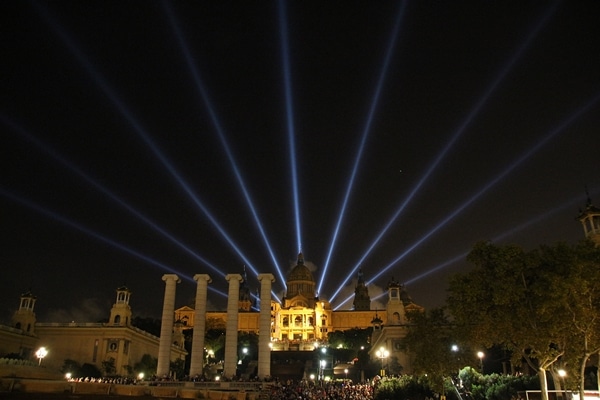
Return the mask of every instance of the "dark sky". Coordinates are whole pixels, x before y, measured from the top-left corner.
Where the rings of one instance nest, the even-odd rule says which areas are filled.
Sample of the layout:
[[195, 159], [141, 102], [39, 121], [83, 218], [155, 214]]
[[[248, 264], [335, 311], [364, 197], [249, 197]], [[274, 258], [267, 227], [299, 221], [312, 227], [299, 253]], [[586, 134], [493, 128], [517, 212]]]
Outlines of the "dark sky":
[[353, 290], [357, 267], [362, 268], [374, 298], [392, 277], [405, 284], [414, 301], [428, 308], [443, 305], [449, 276], [469, 268], [464, 256], [478, 240], [517, 244], [529, 249], [562, 241], [575, 243], [584, 237], [577, 215], [586, 200], [586, 184], [594, 204], [600, 205], [600, 40], [600, 2], [479, 2], [301, 1], [277, 2], [183, 1], [165, 2], [104, 1], [66, 2], [1, 1], [2, 62], [0, 132], [1, 318], [8, 321], [23, 291], [32, 290], [37, 296], [38, 321], [92, 321], [107, 317], [118, 286], [125, 284], [133, 291], [131, 303], [136, 316], [161, 315], [165, 273], [176, 273], [183, 279], [177, 290], [177, 307], [191, 303], [195, 294], [194, 273], [211, 274], [210, 307], [224, 309], [227, 286], [223, 274], [240, 273], [247, 264], [250, 287], [258, 288], [255, 272], [272, 272], [276, 278], [273, 288], [279, 299], [283, 294], [282, 274], [286, 275], [300, 248], [318, 280], [319, 295], [339, 306]]

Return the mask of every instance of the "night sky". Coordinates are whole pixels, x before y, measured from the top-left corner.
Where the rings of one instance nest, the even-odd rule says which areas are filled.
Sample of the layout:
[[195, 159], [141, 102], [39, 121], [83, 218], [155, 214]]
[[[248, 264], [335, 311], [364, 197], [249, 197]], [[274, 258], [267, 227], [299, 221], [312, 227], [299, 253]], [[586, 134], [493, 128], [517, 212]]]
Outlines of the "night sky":
[[[211, 274], [210, 309], [225, 309], [227, 285], [223, 274], [248, 271], [249, 287], [257, 289], [256, 271], [275, 274], [274, 294], [283, 297], [285, 277], [301, 249], [318, 282], [319, 295], [348, 310], [358, 268], [362, 268], [374, 299], [392, 277], [404, 284], [415, 302], [428, 308], [444, 305], [448, 277], [470, 268], [464, 257], [478, 240], [517, 244], [529, 249], [561, 241], [574, 243], [584, 238], [577, 216], [586, 201], [586, 185], [593, 203], [600, 207], [600, 2], [482, 2], [303, 1], [275, 2], [211, 1], [102, 1], [46, 2], [2, 1], [0, 7], [2, 40], [0, 132], [1, 322], [8, 322], [21, 294], [29, 289], [38, 297], [36, 310], [39, 322], [93, 322], [107, 317], [118, 287], [125, 284], [132, 290], [131, 305], [136, 316], [161, 316], [165, 273], [177, 273], [183, 280], [177, 287], [177, 307], [192, 304], [196, 289], [193, 274]], [[379, 298], [371, 307], [381, 309], [384, 298]]]

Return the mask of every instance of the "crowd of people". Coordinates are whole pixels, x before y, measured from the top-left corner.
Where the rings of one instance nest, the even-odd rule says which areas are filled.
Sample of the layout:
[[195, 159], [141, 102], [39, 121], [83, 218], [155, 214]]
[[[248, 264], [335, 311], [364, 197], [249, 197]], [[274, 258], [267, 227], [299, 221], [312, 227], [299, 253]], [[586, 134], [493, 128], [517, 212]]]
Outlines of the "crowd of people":
[[304, 381], [296, 382], [288, 380], [284, 382], [276, 382], [271, 386], [269, 396], [270, 400], [365, 400], [369, 400], [373, 399], [373, 386], [368, 383], [358, 384], [348, 380], [331, 382], [322, 382]]

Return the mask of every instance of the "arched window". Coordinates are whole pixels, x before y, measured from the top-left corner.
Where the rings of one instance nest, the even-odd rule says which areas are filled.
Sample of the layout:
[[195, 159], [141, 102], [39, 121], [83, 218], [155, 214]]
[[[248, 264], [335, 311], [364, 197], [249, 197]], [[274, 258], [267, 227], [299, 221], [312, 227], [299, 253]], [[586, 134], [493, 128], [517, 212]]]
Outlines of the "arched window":
[[120, 315], [116, 315], [114, 319], [114, 324], [119, 324], [121, 320], [121, 319]]

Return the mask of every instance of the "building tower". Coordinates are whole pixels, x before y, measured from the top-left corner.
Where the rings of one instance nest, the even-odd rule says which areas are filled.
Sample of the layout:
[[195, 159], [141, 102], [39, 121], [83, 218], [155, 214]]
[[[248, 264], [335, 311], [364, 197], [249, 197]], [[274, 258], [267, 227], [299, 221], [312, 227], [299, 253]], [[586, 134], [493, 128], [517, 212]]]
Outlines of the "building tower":
[[592, 205], [591, 199], [588, 192], [586, 187], [587, 200], [586, 205], [584, 211], [580, 210], [578, 218], [582, 224], [584, 229], [584, 233], [586, 238], [593, 241], [597, 246], [600, 246], [600, 209]]
[[363, 275], [362, 269], [359, 269], [357, 279], [357, 284], [355, 288], [355, 293], [353, 305], [355, 311], [366, 311], [370, 310], [370, 298], [368, 293], [368, 289], [365, 283]]
[[239, 311], [250, 311], [252, 306], [251, 293], [250, 288], [248, 284], [248, 278], [246, 270], [246, 266], [244, 264], [242, 276], [243, 280], [240, 285], [239, 290]]
[[116, 326], [131, 326], [131, 322], [132, 312], [129, 303], [131, 292], [126, 286], [122, 286], [116, 289], [117, 294], [116, 301], [113, 305], [110, 314], [109, 321], [109, 325]]
[[12, 326], [23, 331], [25, 335], [35, 336], [35, 329], [36, 317], [34, 311], [34, 306], [37, 298], [29, 290], [21, 295], [19, 309], [14, 314], [12, 318]]
[[391, 281], [388, 282], [388, 294], [387, 313], [387, 317], [388, 325], [398, 325], [403, 323], [405, 319], [405, 314], [404, 305], [401, 297], [402, 289], [402, 285], [392, 277]]

